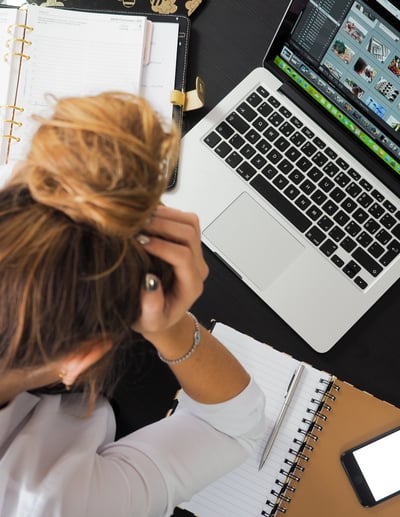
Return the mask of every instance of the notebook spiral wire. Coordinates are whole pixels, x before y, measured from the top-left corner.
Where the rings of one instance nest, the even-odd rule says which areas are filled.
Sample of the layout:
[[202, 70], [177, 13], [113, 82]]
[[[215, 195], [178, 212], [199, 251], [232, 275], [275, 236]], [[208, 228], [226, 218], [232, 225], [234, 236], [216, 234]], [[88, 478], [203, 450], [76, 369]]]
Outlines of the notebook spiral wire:
[[324, 379], [320, 379], [321, 384], [325, 384], [325, 388], [316, 388], [316, 393], [324, 395], [321, 399], [312, 398], [310, 402], [313, 406], [307, 409], [307, 413], [310, 414], [310, 418], [303, 418], [302, 423], [305, 425], [298, 429], [298, 433], [303, 436], [304, 439], [294, 438], [293, 442], [300, 447], [296, 448], [290, 448], [288, 451], [288, 457], [283, 461], [287, 467], [280, 470], [280, 474], [285, 476], [285, 481], [277, 479], [275, 481], [276, 489], [271, 490], [274, 500], [267, 499], [266, 504], [270, 509], [261, 511], [261, 515], [265, 517], [273, 517], [287, 512], [287, 506], [291, 501], [297, 487], [296, 484], [300, 482], [301, 478], [301, 474], [307, 467], [307, 463], [311, 460], [311, 455], [314, 449], [314, 444], [318, 441], [319, 435], [323, 430], [324, 424], [329, 418], [327, 414], [333, 409], [331, 403], [336, 400], [336, 393], [340, 390], [339, 386], [335, 384], [335, 378], [328, 382]]
[[[20, 65], [23, 60], [29, 60], [31, 56], [24, 50], [33, 43], [25, 36], [31, 31], [33, 31], [33, 27], [23, 24], [13, 24], [8, 26], [7, 31], [11, 36], [5, 43], [6, 51], [3, 56], [4, 61], [11, 64], [11, 56], [15, 56], [20, 59]], [[8, 126], [9, 130], [3, 130], [3, 134], [0, 134], [0, 137], [8, 139], [10, 145], [11, 142], [20, 142], [21, 138], [13, 134], [14, 127], [21, 127], [22, 123], [16, 119], [16, 112], [22, 113], [24, 110], [22, 107], [10, 104], [11, 105], [0, 105], [0, 112], [5, 110], [5, 118], [0, 121], [5, 125], [3, 126]], [[17, 31], [22, 33], [17, 35]], [[19, 70], [18, 75], [19, 77], [20, 72]]]

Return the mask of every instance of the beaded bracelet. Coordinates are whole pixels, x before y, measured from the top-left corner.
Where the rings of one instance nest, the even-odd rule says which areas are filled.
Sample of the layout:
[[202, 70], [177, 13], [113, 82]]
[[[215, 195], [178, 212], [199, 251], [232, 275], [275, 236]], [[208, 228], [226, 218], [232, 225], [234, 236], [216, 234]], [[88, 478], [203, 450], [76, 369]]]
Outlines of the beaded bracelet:
[[190, 311], [186, 313], [191, 316], [194, 322], [195, 330], [193, 336], [193, 343], [190, 349], [184, 355], [179, 358], [171, 360], [165, 358], [158, 352], [159, 359], [165, 363], [169, 365], [176, 365], [181, 363], [185, 361], [190, 358], [192, 354], [193, 354], [200, 343], [200, 328], [199, 323], [197, 319]]

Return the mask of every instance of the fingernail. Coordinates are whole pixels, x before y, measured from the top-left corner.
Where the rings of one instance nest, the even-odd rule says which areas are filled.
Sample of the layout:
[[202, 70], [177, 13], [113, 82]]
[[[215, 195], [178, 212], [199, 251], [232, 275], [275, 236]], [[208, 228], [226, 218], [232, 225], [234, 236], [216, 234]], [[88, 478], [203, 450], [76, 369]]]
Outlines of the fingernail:
[[147, 273], [145, 279], [145, 290], [148, 291], [154, 291], [158, 288], [159, 282], [158, 278], [154, 275]]
[[145, 245], [149, 243], [150, 241], [150, 237], [144, 234], [139, 234], [136, 238], [138, 242], [142, 245]]

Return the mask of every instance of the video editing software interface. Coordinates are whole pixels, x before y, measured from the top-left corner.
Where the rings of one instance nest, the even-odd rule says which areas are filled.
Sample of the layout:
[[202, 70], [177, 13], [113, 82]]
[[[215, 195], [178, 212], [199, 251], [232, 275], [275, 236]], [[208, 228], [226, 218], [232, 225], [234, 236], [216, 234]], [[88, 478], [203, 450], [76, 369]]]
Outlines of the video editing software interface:
[[378, 10], [385, 9], [400, 21], [400, 10], [387, 0], [377, 0], [378, 8], [374, 10], [368, 2], [349, 0], [312, 0], [304, 3], [305, 7], [299, 15], [292, 28], [290, 37], [274, 60], [275, 64], [365, 145], [400, 175], [400, 30], [383, 19]]

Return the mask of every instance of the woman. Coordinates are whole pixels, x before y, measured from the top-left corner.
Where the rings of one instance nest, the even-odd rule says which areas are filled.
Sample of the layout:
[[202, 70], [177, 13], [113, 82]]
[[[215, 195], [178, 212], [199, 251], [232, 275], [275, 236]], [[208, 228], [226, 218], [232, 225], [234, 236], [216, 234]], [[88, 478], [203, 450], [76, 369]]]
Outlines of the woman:
[[[195, 216], [159, 205], [177, 156], [178, 135], [175, 129], [167, 132], [144, 100], [127, 94], [109, 93], [92, 97], [64, 99], [56, 103], [51, 118], [42, 119], [25, 162], [15, 165], [11, 178], [0, 192], [0, 402], [0, 512], [1, 516], [141, 516], [168, 517], [176, 506], [215, 478], [239, 464], [247, 457], [263, 430], [264, 398], [241, 364], [187, 312], [202, 291], [208, 269], [201, 252], [199, 225]], [[110, 404], [101, 394], [115, 355], [133, 329], [155, 346], [161, 359], [168, 364], [184, 391], [175, 414], [114, 441], [115, 423]], [[61, 380], [65, 389], [56, 395], [47, 387], [57, 387]]]

